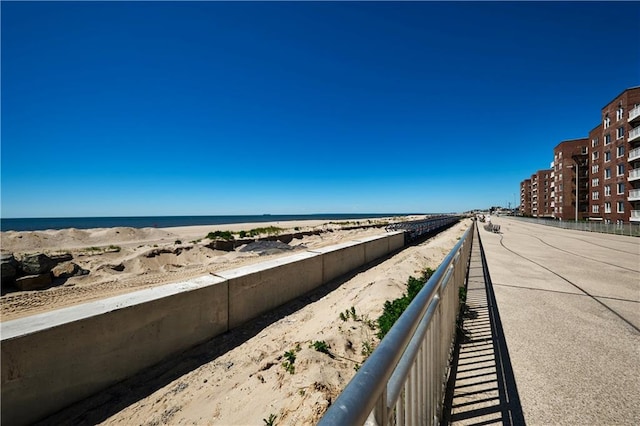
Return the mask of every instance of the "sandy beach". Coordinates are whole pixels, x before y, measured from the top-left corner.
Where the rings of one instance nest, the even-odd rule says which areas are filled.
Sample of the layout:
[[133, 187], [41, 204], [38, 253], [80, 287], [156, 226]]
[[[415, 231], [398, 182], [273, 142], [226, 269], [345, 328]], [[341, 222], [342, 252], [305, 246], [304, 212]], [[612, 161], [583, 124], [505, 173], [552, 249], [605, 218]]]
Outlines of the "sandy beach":
[[[46, 420], [43, 424], [136, 424], [249, 425], [264, 424], [272, 415], [278, 425], [314, 425], [355, 373], [357, 368], [378, 343], [375, 330], [370, 327], [381, 313], [385, 301], [400, 297], [405, 290], [408, 276], [418, 276], [426, 268], [436, 268], [471, 223], [464, 219], [455, 226], [420, 244], [408, 247], [392, 256], [330, 284], [183, 354], [145, 371], [126, 381], [69, 408]], [[384, 233], [383, 229], [373, 228], [368, 230], [336, 231], [302, 241], [308, 245], [330, 244], [366, 233]], [[332, 356], [316, 350], [314, 342], [323, 342], [329, 349]], [[285, 364], [292, 355], [294, 368], [287, 368]], [[152, 238], [170, 238], [164, 234], [152, 234]], [[219, 267], [213, 261], [206, 268]], [[170, 239], [178, 234], [173, 230]], [[348, 311], [356, 315], [343, 315]]]
[[[48, 255], [67, 253], [73, 257], [72, 262], [87, 271], [87, 275], [71, 277], [54, 283], [50, 288], [34, 291], [18, 291], [12, 287], [4, 288], [0, 301], [2, 322], [8, 320], [167, 283], [179, 281], [268, 259], [291, 254], [295, 251], [321, 247], [364, 236], [379, 234], [385, 230], [378, 227], [344, 230], [350, 227], [419, 219], [424, 216], [406, 216], [394, 218], [376, 218], [337, 222], [318, 220], [173, 227], [169, 228], [120, 228], [73, 229], [16, 232], [10, 231], [0, 233], [0, 242], [3, 253], [11, 252], [18, 258], [29, 253], [44, 253]], [[255, 244], [239, 247], [230, 252], [212, 249], [207, 234], [216, 231], [238, 231], [269, 227], [281, 228], [283, 233], [311, 231], [325, 231], [315, 235], [308, 235], [285, 244]]]

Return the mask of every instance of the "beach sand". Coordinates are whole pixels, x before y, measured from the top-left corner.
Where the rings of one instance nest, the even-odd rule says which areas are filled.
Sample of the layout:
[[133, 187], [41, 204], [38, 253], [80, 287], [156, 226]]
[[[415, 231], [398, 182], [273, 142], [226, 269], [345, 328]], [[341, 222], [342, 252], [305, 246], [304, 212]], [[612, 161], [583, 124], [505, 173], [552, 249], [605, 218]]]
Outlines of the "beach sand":
[[[374, 227], [363, 229], [341, 230], [345, 227], [417, 219], [425, 216], [410, 216], [406, 217], [361, 219], [336, 223], [320, 220], [254, 223], [156, 228], [133, 228], [125, 227], [89, 229], [85, 230], [73, 229], [16, 232], [10, 231], [0, 233], [0, 246], [3, 252], [13, 252], [17, 258], [27, 253], [42, 253], [51, 254], [70, 253], [78, 266], [89, 271], [88, 275], [72, 277], [47, 289], [35, 291], [16, 291], [10, 288], [4, 289], [0, 299], [1, 313], [0, 320], [5, 321], [171, 282], [176, 282], [281, 256], [285, 256], [300, 250], [321, 247], [364, 236], [384, 233], [384, 229]], [[238, 248], [234, 251], [226, 252], [206, 247], [212, 241], [204, 237], [210, 232], [221, 230], [236, 231], [270, 227], [271, 225], [292, 232], [317, 230], [332, 231], [293, 240], [287, 246], [282, 244], [277, 248], [270, 248], [265, 245]]]
[[[377, 345], [378, 339], [368, 324], [375, 321], [382, 312], [384, 302], [402, 296], [409, 276], [419, 276], [426, 267], [436, 268], [470, 225], [469, 219], [458, 224], [423, 243], [408, 247], [396, 254], [284, 306], [184, 354], [161, 364], [47, 419], [47, 424], [142, 424], [251, 425], [264, 424], [272, 414], [277, 425], [311, 425], [317, 422], [356, 372], [357, 366], [365, 360], [367, 352]], [[378, 234], [385, 231], [376, 228], [369, 230], [332, 232], [302, 241], [307, 245], [325, 245], [359, 236], [363, 233]], [[177, 231], [157, 230], [148, 234], [152, 242], [175, 238]], [[335, 357], [316, 351], [312, 344], [317, 341], [326, 343]], [[282, 365], [286, 360], [285, 351], [295, 354], [293, 374]], [[214, 260], [229, 254], [211, 257], [204, 270], [220, 267]], [[353, 308], [357, 314], [343, 321], [340, 314]], [[225, 258], [224, 267], [228, 267], [227, 261], [241, 261], [238, 254], [231, 253], [232, 258]]]

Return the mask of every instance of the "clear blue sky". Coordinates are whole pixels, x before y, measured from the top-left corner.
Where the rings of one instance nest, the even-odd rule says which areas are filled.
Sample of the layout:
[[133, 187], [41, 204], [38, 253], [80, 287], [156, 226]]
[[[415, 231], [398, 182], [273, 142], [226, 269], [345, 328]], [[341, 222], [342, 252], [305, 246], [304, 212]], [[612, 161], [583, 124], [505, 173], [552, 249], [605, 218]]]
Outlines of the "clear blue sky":
[[600, 119], [600, 108], [626, 88], [640, 84], [640, 3], [377, 2], [373, 3], [297, 2], [159, 2], [1, 2], [2, 79], [1, 210], [2, 217], [344, 213], [421, 212], [450, 212], [518, 202], [519, 182], [550, 163], [554, 146], [562, 140], [587, 136]]

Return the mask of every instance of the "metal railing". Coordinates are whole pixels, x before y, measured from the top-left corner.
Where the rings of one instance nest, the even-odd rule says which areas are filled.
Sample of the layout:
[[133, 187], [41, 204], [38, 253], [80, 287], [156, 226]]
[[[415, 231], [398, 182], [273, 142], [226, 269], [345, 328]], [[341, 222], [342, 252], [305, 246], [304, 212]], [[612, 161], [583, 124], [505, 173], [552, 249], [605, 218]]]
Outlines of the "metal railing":
[[468, 268], [475, 221], [447, 256], [412, 302], [328, 410], [318, 424], [323, 426], [344, 425], [429, 425], [438, 424], [441, 414], [445, 388], [456, 331], [456, 320], [459, 309], [459, 287], [464, 286]]
[[[514, 216], [509, 216], [519, 220], [532, 223], [556, 227], [566, 229], [613, 234], [640, 237], [640, 222], [623, 223], [619, 224], [611, 223], [605, 223], [602, 221], [577, 221], [579, 222], [565, 220], [565, 221], [547, 219], [533, 218]], [[633, 214], [632, 212], [631, 218], [633, 218]]]
[[442, 216], [438, 217], [435, 217], [423, 220], [402, 222], [389, 225], [385, 228], [388, 231], [397, 231], [401, 230], [406, 232], [406, 241], [410, 242], [419, 238], [429, 233], [431, 233], [458, 222], [460, 218], [456, 216]]

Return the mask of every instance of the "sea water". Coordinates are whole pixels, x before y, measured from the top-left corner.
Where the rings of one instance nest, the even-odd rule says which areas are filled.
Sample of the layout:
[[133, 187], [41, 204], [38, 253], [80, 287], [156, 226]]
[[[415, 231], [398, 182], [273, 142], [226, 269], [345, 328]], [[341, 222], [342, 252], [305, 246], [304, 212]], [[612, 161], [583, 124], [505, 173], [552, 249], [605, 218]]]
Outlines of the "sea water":
[[376, 213], [356, 214], [317, 214], [295, 215], [236, 215], [196, 216], [150, 216], [128, 217], [81, 217], [59, 218], [0, 218], [0, 230], [5, 231], [30, 231], [50, 229], [54, 230], [70, 228], [82, 229], [116, 227], [131, 227], [135, 228], [156, 227], [160, 228], [181, 226], [214, 225], [242, 223], [252, 223], [308, 220], [325, 220], [342, 221], [395, 216], [404, 216], [410, 213], [389, 213], [385, 214]]

